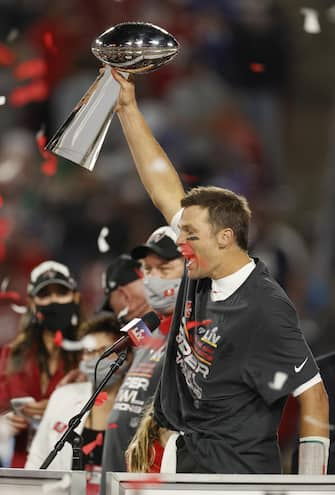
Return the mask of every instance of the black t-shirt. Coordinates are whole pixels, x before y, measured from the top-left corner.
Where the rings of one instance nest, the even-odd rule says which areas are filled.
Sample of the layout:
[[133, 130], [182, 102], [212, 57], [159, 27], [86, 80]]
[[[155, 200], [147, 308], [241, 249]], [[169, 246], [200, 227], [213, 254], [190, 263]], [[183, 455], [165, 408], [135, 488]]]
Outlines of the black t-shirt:
[[325, 387], [328, 395], [329, 405], [329, 418], [330, 428], [329, 433], [330, 443], [329, 454], [328, 467], [327, 474], [335, 474], [335, 433], [334, 429], [335, 421], [335, 353], [333, 352], [326, 355], [317, 358], [317, 363], [320, 369], [320, 373]]
[[210, 299], [211, 279], [191, 280], [184, 278], [178, 298], [174, 320], [172, 324], [160, 385], [155, 402], [156, 418], [161, 425], [183, 432], [187, 448], [198, 464], [209, 473], [281, 473], [279, 448], [277, 442], [277, 431], [285, 400], [289, 394], [316, 375], [318, 370], [313, 357], [298, 326], [296, 311], [284, 291], [270, 275], [262, 262], [256, 260], [256, 267], [244, 283], [227, 300], [214, 302]]
[[155, 393], [160, 377], [167, 336], [162, 334], [158, 328], [153, 333], [154, 337], [162, 340], [162, 345], [157, 349], [151, 349], [147, 347], [137, 348], [134, 360], [119, 390], [112, 409], [108, 419], [108, 426], [106, 431], [105, 438], [102, 464], [104, 473], [108, 471], [121, 472], [127, 471], [125, 461], [125, 452], [132, 438], [135, 433], [145, 405], [151, 401]]

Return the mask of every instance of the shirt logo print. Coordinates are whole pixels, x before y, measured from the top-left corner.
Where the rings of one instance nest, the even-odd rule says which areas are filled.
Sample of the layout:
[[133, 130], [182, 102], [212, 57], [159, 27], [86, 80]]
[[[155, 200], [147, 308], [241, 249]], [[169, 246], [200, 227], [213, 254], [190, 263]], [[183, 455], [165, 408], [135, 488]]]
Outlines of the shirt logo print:
[[288, 376], [288, 374], [280, 371], [277, 371], [274, 375], [272, 382], [268, 382], [268, 385], [270, 389], [275, 390], [281, 390], [287, 380]]
[[299, 373], [302, 369], [306, 363], [308, 359], [308, 357], [306, 357], [304, 361], [298, 366], [295, 365], [294, 368], [295, 373]]

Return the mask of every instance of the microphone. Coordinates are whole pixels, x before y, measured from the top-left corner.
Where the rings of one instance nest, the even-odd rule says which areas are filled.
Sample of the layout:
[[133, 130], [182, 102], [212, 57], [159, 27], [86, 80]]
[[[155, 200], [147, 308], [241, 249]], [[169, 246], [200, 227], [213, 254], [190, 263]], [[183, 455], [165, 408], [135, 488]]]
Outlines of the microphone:
[[157, 328], [160, 323], [160, 319], [154, 311], [146, 313], [142, 318], [135, 318], [122, 327], [120, 330], [123, 334], [124, 331], [126, 333], [119, 339], [110, 347], [103, 352], [99, 358], [99, 361], [107, 357], [123, 344], [129, 341], [135, 346], [139, 346], [144, 344], [145, 340], [152, 335], [151, 331]]

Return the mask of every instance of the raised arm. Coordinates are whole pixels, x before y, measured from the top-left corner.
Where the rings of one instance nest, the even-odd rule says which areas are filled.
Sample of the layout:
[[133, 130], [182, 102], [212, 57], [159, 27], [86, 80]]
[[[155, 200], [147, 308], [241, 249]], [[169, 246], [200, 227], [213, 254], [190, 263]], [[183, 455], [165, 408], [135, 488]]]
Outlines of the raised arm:
[[112, 69], [113, 76], [120, 85], [120, 96], [115, 110], [118, 114], [121, 125], [142, 182], [150, 197], [155, 205], [161, 212], [169, 224], [174, 215], [180, 208], [180, 201], [185, 195], [183, 187], [179, 177], [175, 169], [167, 156], [153, 135], [152, 132], [139, 109], [136, 101], [134, 84], [131, 79], [126, 79], [118, 72]]

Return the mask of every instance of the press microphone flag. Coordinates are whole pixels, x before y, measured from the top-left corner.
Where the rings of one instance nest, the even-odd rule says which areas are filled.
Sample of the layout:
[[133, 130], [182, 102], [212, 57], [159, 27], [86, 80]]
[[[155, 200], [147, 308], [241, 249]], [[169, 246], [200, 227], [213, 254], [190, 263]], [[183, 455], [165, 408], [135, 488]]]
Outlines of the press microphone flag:
[[135, 318], [122, 327], [120, 331], [125, 334], [109, 348], [100, 356], [100, 359], [104, 359], [114, 352], [115, 352], [116, 348], [130, 340], [134, 346], [139, 346], [145, 344], [146, 340], [151, 337], [152, 333], [150, 332], [155, 329], [159, 326], [160, 322], [159, 318], [155, 312], [152, 311], [147, 313], [142, 318]]

